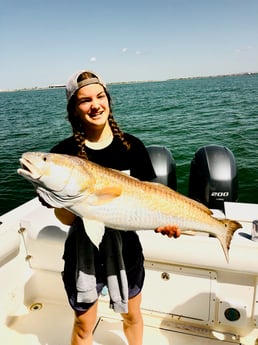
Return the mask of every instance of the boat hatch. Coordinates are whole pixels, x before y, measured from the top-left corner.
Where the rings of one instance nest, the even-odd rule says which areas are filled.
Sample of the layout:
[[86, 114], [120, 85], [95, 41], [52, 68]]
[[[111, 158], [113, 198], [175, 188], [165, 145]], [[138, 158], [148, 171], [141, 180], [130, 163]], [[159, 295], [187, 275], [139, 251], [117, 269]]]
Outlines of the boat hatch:
[[[191, 320], [208, 325], [213, 325], [215, 314], [216, 291], [217, 281], [216, 273], [210, 270], [196, 269], [162, 264], [158, 264], [146, 262], [146, 277], [144, 286], [142, 307], [147, 310], [156, 312], [160, 312], [176, 316], [177, 318]], [[157, 291], [157, 297], [153, 296], [153, 291]]]

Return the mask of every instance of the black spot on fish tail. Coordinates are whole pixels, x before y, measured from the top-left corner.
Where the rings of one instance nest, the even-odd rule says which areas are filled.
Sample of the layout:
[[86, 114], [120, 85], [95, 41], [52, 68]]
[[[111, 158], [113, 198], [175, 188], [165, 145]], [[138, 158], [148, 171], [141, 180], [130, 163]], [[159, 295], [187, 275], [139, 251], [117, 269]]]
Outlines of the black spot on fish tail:
[[242, 228], [242, 225], [238, 222], [233, 220], [225, 219], [221, 219], [219, 220], [223, 225], [224, 223], [226, 233], [222, 236], [217, 236], [220, 241], [221, 244], [226, 258], [227, 262], [229, 262], [229, 256], [228, 252], [230, 248], [230, 244], [233, 237], [234, 233], [237, 229]]
[[226, 236], [227, 242], [227, 246], [228, 250], [230, 248], [230, 244], [235, 231], [240, 228], [242, 228], [242, 226], [239, 222], [232, 220], [226, 219], [222, 219], [221, 222], [222, 223], [224, 224], [227, 231], [227, 238]]

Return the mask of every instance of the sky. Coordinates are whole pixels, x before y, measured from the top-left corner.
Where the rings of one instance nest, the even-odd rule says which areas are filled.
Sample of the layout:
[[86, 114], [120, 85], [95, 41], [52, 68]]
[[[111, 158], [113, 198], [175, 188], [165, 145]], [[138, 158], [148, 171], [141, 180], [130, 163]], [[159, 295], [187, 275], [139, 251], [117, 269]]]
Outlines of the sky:
[[39, 87], [47, 87], [51, 85], [63, 85], [74, 72], [83, 69], [90, 70], [100, 75], [106, 83], [117, 82], [142, 81], [229, 74], [258, 72], [258, 0], [90, 0], [0, 0], [0, 90]]

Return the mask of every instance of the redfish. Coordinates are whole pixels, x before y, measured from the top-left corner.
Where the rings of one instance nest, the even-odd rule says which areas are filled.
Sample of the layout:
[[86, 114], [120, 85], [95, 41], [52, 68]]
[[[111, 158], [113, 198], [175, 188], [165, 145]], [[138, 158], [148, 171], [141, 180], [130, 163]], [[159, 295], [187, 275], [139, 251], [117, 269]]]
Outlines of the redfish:
[[[212, 216], [212, 211], [202, 204], [187, 197], [161, 184], [140, 181], [119, 171], [103, 167], [94, 163], [77, 157], [61, 154], [34, 152], [28, 152], [23, 154], [20, 160], [21, 168], [16, 171], [33, 184], [37, 192], [48, 204], [58, 208], [66, 208], [83, 219], [85, 230], [93, 243], [98, 246], [104, 233], [104, 226], [115, 229], [128, 231], [145, 230], [152, 230], [160, 226], [164, 226], [169, 224], [176, 225], [180, 228], [182, 234], [192, 234], [198, 232], [204, 232], [216, 237], [220, 242], [227, 261], [229, 257], [228, 253], [232, 236], [237, 229], [243, 227], [237, 221], [226, 219], [217, 219]], [[91, 226], [94, 220], [98, 226]]]

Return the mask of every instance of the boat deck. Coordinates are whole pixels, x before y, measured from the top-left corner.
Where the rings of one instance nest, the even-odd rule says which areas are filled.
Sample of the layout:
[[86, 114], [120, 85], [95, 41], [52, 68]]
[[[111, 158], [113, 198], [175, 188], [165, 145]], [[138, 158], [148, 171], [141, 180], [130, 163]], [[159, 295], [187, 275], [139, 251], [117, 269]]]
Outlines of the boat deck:
[[[8, 321], [4, 329], [0, 330], [1, 337], [1, 341], [5, 345], [69, 345], [70, 336], [73, 320], [73, 315], [69, 306], [60, 305], [51, 303], [44, 303], [36, 302], [28, 308], [25, 308], [15, 315], [9, 317]], [[144, 340], [143, 345], [155, 344], [164, 345], [174, 344], [181, 345], [185, 345], [190, 343], [193, 345], [220, 345], [222, 341], [208, 338], [204, 335], [203, 337], [185, 334], [179, 331], [167, 330], [151, 326], [144, 326]], [[114, 318], [107, 316], [99, 317], [94, 333], [94, 345], [127, 345], [122, 329], [122, 321], [114, 315]], [[223, 342], [224, 345], [232, 345], [232, 342]]]

